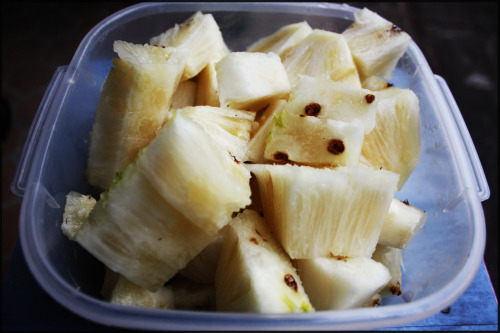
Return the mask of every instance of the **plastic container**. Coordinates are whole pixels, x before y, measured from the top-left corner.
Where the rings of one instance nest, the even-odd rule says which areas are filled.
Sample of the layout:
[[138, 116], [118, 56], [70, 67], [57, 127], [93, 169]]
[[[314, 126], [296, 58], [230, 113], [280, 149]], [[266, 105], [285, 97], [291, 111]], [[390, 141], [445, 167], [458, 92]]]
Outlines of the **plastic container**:
[[370, 329], [401, 325], [426, 318], [449, 306], [467, 289], [477, 272], [483, 257], [485, 242], [485, 222], [481, 202], [489, 198], [489, 189], [478, 157], [461, 114], [445, 81], [432, 73], [418, 46], [413, 41], [396, 68], [393, 81], [396, 87], [414, 89], [421, 102], [422, 153], [420, 162], [404, 187], [396, 196], [428, 212], [427, 223], [404, 253], [403, 296], [384, 299], [384, 305], [374, 308], [281, 315], [271, 315], [201, 312], [139, 308], [115, 305], [101, 300], [99, 294], [104, 273], [103, 265], [76, 243], [68, 240], [60, 230], [66, 194], [72, 190], [97, 196], [94, 189], [84, 182], [89, 135], [101, 86], [111, 66], [111, 60], [115, 55], [111, 44], [118, 39], [144, 44], [152, 37], [185, 20], [197, 10], [213, 14], [229, 47], [234, 51], [240, 51], [259, 37], [269, 34], [283, 25], [306, 20], [312, 27], [341, 32], [350, 24], [357, 9], [347, 5], [308, 3], [150, 3], [131, 6], [109, 17], [92, 29], [81, 43], [70, 64], [57, 70], [45, 94], [29, 133], [12, 187], [13, 192], [24, 197], [20, 218], [20, 238], [23, 251], [30, 269], [44, 290], [67, 309], [89, 320], [106, 325], [140, 329], [320, 329]]

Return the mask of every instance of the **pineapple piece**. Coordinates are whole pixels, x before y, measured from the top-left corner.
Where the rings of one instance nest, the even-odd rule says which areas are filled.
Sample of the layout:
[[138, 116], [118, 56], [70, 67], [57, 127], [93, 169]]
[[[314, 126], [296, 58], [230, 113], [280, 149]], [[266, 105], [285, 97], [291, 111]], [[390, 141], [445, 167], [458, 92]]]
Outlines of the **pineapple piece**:
[[85, 222], [77, 232], [73, 239], [112, 270], [119, 273], [132, 282], [151, 291], [156, 291], [210, 243], [216, 233], [230, 221], [233, 213], [250, 204], [250, 173], [242, 164], [238, 164], [202, 127], [183, 114], [181, 110], [177, 110], [172, 118], [163, 128], [157, 136], [119, 176], [108, 190], [102, 194]]
[[420, 160], [421, 145], [420, 122], [420, 113], [419, 100], [415, 93], [411, 90], [392, 87], [379, 91], [379, 101], [376, 114], [376, 124], [374, 129], [365, 136], [360, 157], [360, 164], [392, 171], [400, 174], [400, 179], [398, 185], [398, 191], [402, 188]]
[[215, 64], [220, 105], [224, 107], [257, 111], [266, 107], [274, 100], [282, 98], [287, 98], [290, 92], [290, 85], [287, 74], [279, 56], [273, 53], [233, 52]]
[[381, 228], [396, 190], [396, 186], [399, 176], [393, 172], [358, 166], [339, 167], [335, 169], [323, 169], [288, 164], [282, 165], [248, 164], [246, 166], [257, 180], [264, 217], [282, 246], [292, 259], [308, 259], [333, 255], [355, 257], [371, 257], [379, 238]]
[[215, 66], [215, 62], [209, 62], [201, 72], [196, 76], [197, 84], [197, 88], [195, 101], [195, 105], [204, 106], [211, 106], [218, 107], [220, 106], [216, 73]]
[[366, 78], [362, 81], [362, 88], [367, 89], [373, 91], [379, 91], [393, 86], [393, 84], [389, 82], [378, 76], [373, 75]]
[[265, 53], [272, 52], [283, 58], [284, 54], [308, 36], [313, 30], [307, 22], [301, 22], [285, 25], [273, 33], [259, 39], [247, 48], [247, 52], [258, 52]]
[[111, 303], [118, 304], [140, 307], [156, 308], [163, 309], [173, 309], [175, 302], [173, 289], [164, 286], [154, 292], [150, 291], [131, 282], [119, 274], [107, 268], [104, 281], [101, 292], [105, 300]]
[[96, 199], [89, 195], [85, 195], [74, 191], [70, 191], [66, 196], [66, 201], [64, 209], [63, 217], [63, 221], [61, 225], [61, 229], [64, 235], [70, 239], [74, 237], [76, 233], [85, 222], [96, 203]]
[[372, 259], [383, 264], [383, 265], [387, 267], [391, 275], [391, 278], [387, 285], [379, 292], [383, 295], [395, 295], [400, 296], [402, 293], [402, 273], [401, 268], [403, 264], [402, 250], [397, 248], [390, 247], [385, 245], [377, 244], [377, 247], [372, 255]]
[[266, 313], [309, 312], [314, 310], [301, 284], [300, 278], [288, 257], [270, 231], [265, 221], [254, 211], [247, 209], [234, 218], [221, 232], [223, 236], [219, 261], [217, 266], [215, 282], [216, 290], [216, 305], [218, 311], [251, 312]]
[[247, 146], [250, 139], [250, 134], [255, 116], [255, 112], [225, 108], [205, 106], [197, 106], [195, 107], [188, 107], [184, 108], [184, 114], [189, 117], [204, 128], [220, 146], [225, 148], [238, 162], [245, 161]]
[[316, 310], [333, 310], [350, 309], [360, 307], [389, 282], [391, 276], [388, 270], [384, 265], [369, 258], [362, 258], [334, 257], [330, 258], [300, 259], [293, 261], [302, 280], [304, 288]]
[[381, 296], [379, 293], [375, 293], [375, 294], [371, 296], [368, 300], [361, 305], [361, 307], [376, 307], [380, 305], [382, 297]]
[[187, 106], [194, 106], [195, 104], [197, 88], [197, 83], [192, 80], [185, 80], [187, 81], [180, 82], [177, 89], [174, 94], [172, 98], [172, 102], [170, 108], [172, 110], [180, 108], [183, 108]]
[[361, 89], [361, 82], [347, 42], [341, 34], [317, 29], [314, 29], [308, 36], [290, 50], [283, 56], [282, 60], [292, 86], [296, 84], [302, 74], [314, 77], [318, 77], [344, 83]]
[[322, 119], [328, 119], [337, 120], [350, 123], [354, 123], [363, 125], [365, 134], [371, 131], [375, 126], [379, 92], [373, 92], [367, 89], [357, 88], [344, 84], [339, 83], [326, 79], [307, 76], [302, 76], [292, 91], [286, 109], [290, 114], [294, 114], [298, 116], [313, 116]]
[[394, 70], [399, 60], [406, 51], [411, 41], [411, 37], [404, 31], [392, 23], [366, 8], [365, 8], [354, 13], [354, 21], [342, 34], [345, 38], [350, 49], [355, 63], [359, 72], [361, 80], [373, 75], [381, 76], [387, 79], [391, 79]]
[[247, 153], [246, 151], [247, 161], [255, 163], [264, 163], [267, 161], [264, 157], [264, 151], [266, 147], [266, 141], [273, 125], [274, 120], [274, 116], [286, 108], [287, 101], [283, 99], [273, 101], [263, 112], [258, 114], [255, 120], [258, 124], [257, 128], [251, 133], [251, 136], [247, 146]]
[[416, 207], [410, 205], [395, 198], [393, 198], [386, 218], [382, 227], [379, 239], [379, 244], [385, 245], [404, 250], [409, 243], [424, 225], [427, 217], [427, 213]]
[[104, 190], [111, 185], [116, 173], [121, 171], [134, 160], [140, 149], [148, 145], [167, 120], [172, 97], [178, 86], [185, 62], [183, 58], [183, 53], [171, 48], [165, 48], [133, 44], [121, 41], [115, 41], [114, 49], [120, 57], [113, 59], [114, 67], [111, 68], [106, 78], [98, 101], [94, 124], [91, 131], [86, 174], [87, 180], [91, 185]]
[[225, 43], [221, 32], [212, 14], [204, 14], [198, 11], [188, 19], [178, 26], [178, 24], [159, 35], [150, 38], [150, 44], [168, 47], [173, 47], [186, 52], [186, 64], [182, 76], [181, 81], [185, 81], [194, 77], [201, 72], [209, 62], [217, 62], [229, 53], [230, 51]]
[[277, 163], [290, 162], [318, 167], [327, 166], [331, 167], [335, 166], [358, 165], [364, 136], [364, 128], [361, 124], [350, 123], [329, 119], [320, 119], [313, 116], [303, 116], [291, 115], [285, 110], [275, 115], [272, 129], [267, 138], [264, 154], [264, 158]]

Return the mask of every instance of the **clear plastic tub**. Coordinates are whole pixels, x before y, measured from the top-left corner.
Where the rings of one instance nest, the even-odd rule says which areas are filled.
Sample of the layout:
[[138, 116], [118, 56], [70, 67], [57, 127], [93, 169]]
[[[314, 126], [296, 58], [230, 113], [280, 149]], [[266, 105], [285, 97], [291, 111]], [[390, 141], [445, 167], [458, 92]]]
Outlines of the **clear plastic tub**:
[[464, 292], [475, 277], [483, 257], [485, 242], [485, 222], [481, 202], [489, 198], [489, 189], [480, 162], [461, 114], [445, 81], [432, 73], [418, 46], [413, 41], [395, 70], [394, 86], [413, 89], [421, 101], [422, 154], [420, 162], [404, 187], [396, 196], [428, 212], [428, 221], [404, 253], [403, 296], [384, 299], [384, 305], [378, 307], [336, 311], [321, 311], [303, 314], [271, 315], [200, 312], [127, 307], [108, 303], [100, 299], [99, 293], [104, 274], [103, 265], [74, 242], [68, 240], [60, 230], [66, 194], [72, 190], [97, 196], [95, 190], [84, 182], [89, 135], [101, 86], [111, 66], [111, 59], [116, 56], [111, 45], [118, 39], [145, 44], [149, 38], [184, 20], [198, 10], [213, 14], [229, 47], [238, 52], [260, 37], [269, 34], [283, 25], [306, 20], [312, 27], [341, 32], [349, 25], [357, 8], [346, 5], [310, 3], [147, 3], [129, 7], [109, 17], [92, 29], [81, 43], [70, 64], [57, 70], [46, 92], [31, 128], [12, 186], [13, 193], [24, 196], [20, 218], [20, 240], [29, 268], [45, 291], [64, 307], [89, 320], [106, 325], [140, 329], [284, 329], [371, 329], [405, 324], [431, 316], [450, 305]]

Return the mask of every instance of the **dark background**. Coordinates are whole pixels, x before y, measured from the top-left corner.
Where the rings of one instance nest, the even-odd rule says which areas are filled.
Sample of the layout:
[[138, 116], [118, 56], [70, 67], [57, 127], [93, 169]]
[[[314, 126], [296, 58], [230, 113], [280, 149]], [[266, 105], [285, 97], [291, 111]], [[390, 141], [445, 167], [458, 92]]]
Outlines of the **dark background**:
[[[423, 52], [433, 72], [446, 80], [461, 111], [478, 153], [492, 194], [483, 204], [487, 228], [485, 260], [494, 288], [498, 290], [498, 242], [497, 212], [498, 152], [497, 37], [498, 4], [491, 2], [442, 2], [425, 3], [413, 2], [388, 3], [366, 2], [353, 2], [349, 5], [361, 8], [367, 7], [407, 31]], [[56, 68], [60, 66], [69, 64], [80, 42], [94, 26], [111, 14], [134, 3], [130, 2], [57, 2], [53, 3], [7, 2], [2, 3], [2, 225], [2, 281], [7, 269], [17, 240], [19, 214], [22, 198], [16, 196], [9, 190], [26, 136], [41, 99]]]

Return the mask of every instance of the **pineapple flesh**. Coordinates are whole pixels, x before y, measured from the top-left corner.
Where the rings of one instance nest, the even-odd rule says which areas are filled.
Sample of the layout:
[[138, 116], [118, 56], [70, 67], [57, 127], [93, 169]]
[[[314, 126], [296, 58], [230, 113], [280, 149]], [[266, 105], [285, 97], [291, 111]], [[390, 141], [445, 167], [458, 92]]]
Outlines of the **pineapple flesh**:
[[140, 149], [148, 145], [168, 119], [172, 97], [178, 86], [185, 62], [183, 58], [183, 53], [171, 48], [165, 48], [133, 44], [121, 41], [115, 41], [114, 49], [120, 57], [113, 59], [114, 67], [111, 68], [106, 78], [98, 101], [94, 123], [91, 131], [86, 174], [87, 180], [91, 185], [104, 190], [111, 185], [116, 173], [121, 171], [134, 160]]
[[216, 71], [214, 62], [209, 62], [203, 69], [196, 77], [197, 87], [195, 98], [195, 105], [200, 106], [210, 106], [219, 107], [220, 105], [218, 90]]
[[212, 14], [205, 14], [197, 12], [180, 25], [177, 24], [159, 35], [150, 38], [150, 44], [168, 47], [173, 47], [186, 53], [186, 64], [181, 79], [183, 81], [193, 78], [201, 72], [209, 62], [217, 62], [231, 52], [225, 43], [218, 25]]
[[221, 232], [223, 237], [221, 247], [219, 260], [217, 266], [215, 282], [216, 290], [216, 306], [218, 311], [270, 313], [309, 312], [314, 311], [301, 284], [300, 278], [287, 255], [275, 239], [264, 219], [255, 211], [247, 209], [234, 218]]
[[148, 147], [144, 148], [134, 163], [130, 164], [110, 188], [101, 195], [86, 221], [72, 238], [112, 270], [121, 274], [132, 282], [151, 291], [156, 291], [210, 243], [216, 233], [230, 221], [233, 213], [250, 204], [250, 175], [243, 165], [236, 163], [224, 148], [217, 144], [202, 127], [177, 110], [172, 118]]
[[362, 81], [369, 76], [376, 75], [381, 76], [387, 79], [391, 79], [394, 70], [399, 60], [406, 51], [411, 41], [411, 37], [404, 31], [392, 23], [366, 8], [365, 8], [354, 13], [354, 22], [345, 30], [341, 33], [346, 40], [352, 53], [353, 58]]
[[384, 296], [387, 295], [393, 295], [400, 296], [402, 293], [402, 269], [403, 263], [402, 250], [400, 249], [384, 245], [378, 244], [373, 254], [372, 255], [372, 259], [383, 264], [383, 265], [387, 267], [391, 275], [391, 279], [384, 288], [380, 290], [380, 294]]
[[320, 169], [307, 166], [256, 164], [248, 164], [247, 167], [256, 178], [264, 216], [281, 245], [292, 259], [308, 259], [331, 256], [370, 257], [375, 249], [383, 223], [396, 190], [398, 175], [389, 171], [372, 169], [359, 166], [339, 167], [335, 169]]
[[73, 238], [78, 230], [85, 222], [96, 203], [96, 199], [89, 195], [85, 195], [74, 191], [70, 191], [66, 196], [66, 201], [64, 209], [63, 217], [63, 221], [61, 225], [61, 229], [64, 235], [71, 239]]

